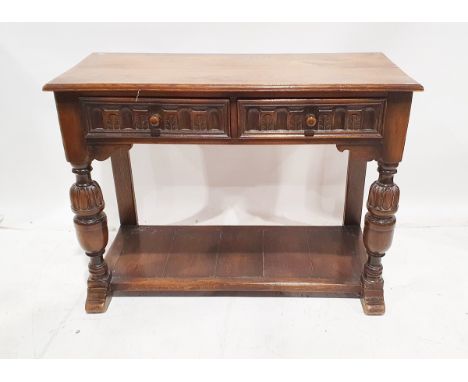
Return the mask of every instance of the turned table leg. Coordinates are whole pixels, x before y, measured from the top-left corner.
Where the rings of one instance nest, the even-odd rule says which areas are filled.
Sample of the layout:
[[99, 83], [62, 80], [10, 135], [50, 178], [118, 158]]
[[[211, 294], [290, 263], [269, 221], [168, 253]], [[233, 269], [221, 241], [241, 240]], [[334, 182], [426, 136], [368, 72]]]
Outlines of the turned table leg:
[[107, 218], [103, 211], [104, 207], [104, 202], [101, 190], [99, 184], [91, 179], [91, 166], [82, 168], [74, 168], [73, 172], [76, 176], [76, 183], [72, 185], [70, 192], [71, 204], [73, 212], [75, 213], [74, 222], [79, 243], [89, 258], [89, 273], [86, 304], [85, 305], [86, 312], [91, 313], [100, 313], [106, 311], [110, 295], [110, 283], [111, 275], [103, 256], [108, 240], [108, 235]]
[[396, 172], [397, 164], [388, 164], [379, 162], [379, 178], [371, 185], [367, 204], [368, 212], [365, 217], [364, 238], [364, 244], [368, 254], [368, 260], [364, 267], [362, 275], [362, 303], [365, 313], [371, 315], [382, 315], [385, 311], [382, 271], [381, 259], [390, 247], [392, 241], [395, 223], [395, 214], [398, 208], [399, 195], [400, 191], [397, 185], [393, 183], [393, 177]]

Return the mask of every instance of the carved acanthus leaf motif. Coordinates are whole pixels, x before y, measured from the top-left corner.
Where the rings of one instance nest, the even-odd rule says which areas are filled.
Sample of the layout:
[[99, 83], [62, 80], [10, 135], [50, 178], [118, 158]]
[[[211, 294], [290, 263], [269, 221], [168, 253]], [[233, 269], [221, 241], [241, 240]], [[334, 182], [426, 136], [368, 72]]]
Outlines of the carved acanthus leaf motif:
[[104, 202], [101, 190], [99, 184], [95, 181], [91, 181], [91, 183], [82, 185], [77, 183], [73, 184], [70, 190], [71, 208], [74, 213], [80, 216], [91, 216], [99, 214], [104, 208]]
[[391, 216], [397, 211], [398, 207], [399, 198], [400, 192], [399, 187], [395, 184], [385, 184], [375, 181], [371, 186], [369, 194], [367, 206], [370, 211], [375, 215], [382, 216]]

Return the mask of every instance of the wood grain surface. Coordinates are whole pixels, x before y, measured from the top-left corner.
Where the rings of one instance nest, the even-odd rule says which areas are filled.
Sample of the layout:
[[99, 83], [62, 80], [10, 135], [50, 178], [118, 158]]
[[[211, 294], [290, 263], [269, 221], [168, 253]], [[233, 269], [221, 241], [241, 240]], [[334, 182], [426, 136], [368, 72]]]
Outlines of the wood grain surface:
[[105, 261], [112, 265], [112, 289], [116, 291], [139, 292], [182, 291], [301, 292], [359, 296], [361, 288], [360, 276], [366, 255], [359, 226], [302, 227], [298, 226], [281, 227], [277, 226], [125, 226], [120, 229], [115, 242], [120, 244], [110, 249]]
[[130, 91], [143, 89], [147, 91], [187, 91], [195, 88], [199, 91], [207, 90], [220, 91], [227, 91], [273, 89], [278, 90], [291, 88], [314, 91], [410, 91], [423, 90], [422, 86], [407, 75], [381, 53], [265, 54], [247, 55], [235, 54], [145, 54], [123, 53], [93, 53], [74, 67], [45, 85], [43, 90], [58, 91], [107, 91], [111, 90]]

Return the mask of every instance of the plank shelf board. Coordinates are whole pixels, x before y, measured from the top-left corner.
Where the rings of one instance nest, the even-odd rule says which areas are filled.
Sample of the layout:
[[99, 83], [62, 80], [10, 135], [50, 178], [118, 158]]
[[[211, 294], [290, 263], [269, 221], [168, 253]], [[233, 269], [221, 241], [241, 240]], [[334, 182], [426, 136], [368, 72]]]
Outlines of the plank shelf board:
[[336, 226], [316, 227], [292, 226], [122, 226], [106, 258], [112, 273], [112, 290], [118, 292], [247, 292], [274, 292], [359, 297], [361, 289], [360, 277], [366, 257], [359, 226]]

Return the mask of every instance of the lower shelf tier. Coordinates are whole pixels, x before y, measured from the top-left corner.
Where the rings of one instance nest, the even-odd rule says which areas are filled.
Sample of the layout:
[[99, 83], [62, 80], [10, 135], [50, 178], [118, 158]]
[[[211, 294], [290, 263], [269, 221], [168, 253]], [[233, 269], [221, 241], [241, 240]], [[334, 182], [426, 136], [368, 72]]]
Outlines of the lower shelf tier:
[[324, 227], [280, 226], [122, 226], [105, 258], [112, 273], [112, 290], [118, 292], [243, 292], [263, 292], [359, 297], [361, 293], [360, 277], [366, 254], [362, 241], [361, 229], [357, 226], [328, 226]]

